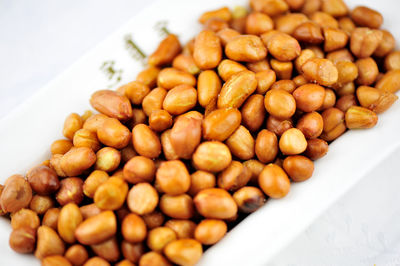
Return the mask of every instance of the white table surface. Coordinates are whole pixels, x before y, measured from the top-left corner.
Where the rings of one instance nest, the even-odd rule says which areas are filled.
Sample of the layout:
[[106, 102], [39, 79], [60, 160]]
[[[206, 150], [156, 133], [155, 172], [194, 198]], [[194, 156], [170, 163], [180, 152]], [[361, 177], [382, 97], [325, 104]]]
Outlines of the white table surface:
[[[20, 0], [0, 0], [0, 119], [65, 69], [135, 14], [154, 1], [122, 0], [105, 1], [95, 0], [57, 0], [26, 1]], [[280, 266], [285, 265], [315, 266], [326, 265], [400, 265], [400, 181], [400, 150], [397, 150], [388, 160], [373, 171], [369, 175], [317, 220], [303, 233], [266, 265]]]

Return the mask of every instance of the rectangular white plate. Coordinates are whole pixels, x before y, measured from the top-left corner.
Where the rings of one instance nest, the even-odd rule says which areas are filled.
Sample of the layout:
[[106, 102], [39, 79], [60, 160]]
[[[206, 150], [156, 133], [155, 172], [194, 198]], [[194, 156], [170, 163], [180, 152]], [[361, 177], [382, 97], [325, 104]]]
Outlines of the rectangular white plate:
[[[231, 7], [248, 3], [243, 0], [211, 0], [193, 1], [171, 0], [157, 2], [133, 18], [125, 25], [19, 107], [0, 121], [0, 145], [1, 149], [0, 172], [1, 183], [9, 176], [16, 173], [24, 174], [28, 169], [49, 157], [49, 146], [54, 139], [62, 138], [61, 131], [64, 119], [71, 112], [81, 113], [90, 108], [88, 99], [95, 90], [107, 88], [121, 76], [120, 84], [133, 80], [142, 67], [141, 63], [133, 59], [131, 51], [125, 47], [127, 34], [148, 54], [154, 50], [161, 38], [153, 28], [158, 21], [168, 21], [168, 29], [179, 35], [183, 44], [201, 29], [196, 20], [203, 11], [227, 5]], [[334, 202], [362, 178], [369, 171], [400, 147], [400, 124], [398, 120], [400, 116], [400, 104], [396, 103], [389, 111], [379, 117], [379, 122], [375, 129], [349, 132], [331, 145], [327, 156], [316, 162], [314, 176], [306, 182], [293, 185], [288, 196], [281, 200], [269, 200], [264, 207], [247, 218], [235, 228], [218, 244], [207, 251], [199, 264], [204, 265], [264, 265], [310, 224]], [[400, 29], [394, 26], [400, 24], [398, 13], [399, 2], [395, 0], [382, 0], [378, 2], [371, 0], [346, 0], [350, 8], [361, 3], [380, 10], [385, 18], [385, 28], [391, 30], [395, 37], [400, 37]], [[10, 227], [6, 219], [0, 219], [0, 245], [2, 265], [40, 265], [33, 256], [23, 256], [15, 253], [7, 246]], [[113, 67], [117, 72], [110, 81], [100, 68], [103, 63], [114, 61]], [[120, 76], [117, 70], [123, 70]]]

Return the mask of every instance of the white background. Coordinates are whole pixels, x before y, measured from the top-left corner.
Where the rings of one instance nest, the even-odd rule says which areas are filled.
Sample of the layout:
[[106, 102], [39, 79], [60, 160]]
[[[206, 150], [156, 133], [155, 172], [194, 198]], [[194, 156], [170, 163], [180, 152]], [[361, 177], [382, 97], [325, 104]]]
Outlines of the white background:
[[[134, 0], [94, 1], [60, 0], [56, 1], [46, 0], [38, 1], [0, 0], [0, 118], [4, 116], [17, 105], [22, 103], [38, 89], [52, 79], [143, 8], [154, 2], [154, 0], [140, 1]], [[400, 187], [400, 151], [397, 151], [392, 157], [373, 171], [361, 182], [332, 207], [274, 259], [269, 265], [375, 265], [400, 265], [400, 195], [398, 191]], [[383, 6], [386, 2], [382, 0], [378, 3]]]

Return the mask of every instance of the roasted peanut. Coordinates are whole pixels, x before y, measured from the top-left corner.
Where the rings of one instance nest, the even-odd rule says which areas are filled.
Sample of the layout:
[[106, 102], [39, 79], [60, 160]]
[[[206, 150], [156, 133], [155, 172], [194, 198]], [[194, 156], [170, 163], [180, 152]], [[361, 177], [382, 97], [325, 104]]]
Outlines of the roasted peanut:
[[128, 194], [127, 200], [127, 204], [130, 210], [134, 213], [141, 215], [147, 214], [153, 212], [157, 206], [159, 201], [159, 197], [157, 192], [154, 187], [147, 183], [140, 183], [133, 186], [130, 190]]
[[294, 38], [296, 38], [298, 41], [310, 44], [319, 44], [323, 42], [324, 40], [324, 36], [322, 35], [321, 26], [318, 24], [314, 22], [310, 21], [306, 21], [306, 22], [300, 24], [294, 29], [292, 34]]
[[93, 198], [96, 190], [102, 184], [109, 178], [109, 175], [104, 171], [98, 170], [94, 170], [85, 180], [83, 186], [83, 191], [86, 196], [90, 198]]
[[271, 67], [275, 72], [278, 79], [285, 80], [291, 79], [293, 71], [293, 63], [291, 62], [284, 62], [273, 59], [270, 60]]
[[301, 48], [297, 40], [287, 34], [279, 32], [277, 32], [271, 36], [263, 34], [261, 37], [264, 43], [273, 57], [280, 61], [286, 62], [294, 59], [301, 54]]
[[390, 53], [395, 47], [395, 40], [393, 36], [390, 32], [385, 30], [381, 30], [382, 34], [383, 34], [382, 39], [382, 40], [377, 48], [374, 52], [374, 55], [378, 57], [383, 57]]
[[[208, 70], [201, 72], [198, 78], [198, 84], [197, 89], [198, 97], [198, 101], [201, 106], [206, 107], [212, 100], [217, 98], [219, 93], [221, 89], [221, 82], [217, 74], [212, 70]], [[223, 63], [221, 62], [220, 66]]]
[[363, 27], [376, 28], [377, 30], [381, 26], [383, 22], [383, 18], [381, 14], [378, 12], [374, 10], [364, 6], [357, 6], [351, 13], [351, 17], [356, 24]]
[[375, 51], [378, 47], [383, 37], [383, 33], [377, 30], [373, 30], [369, 28], [356, 28], [352, 33], [350, 41], [350, 48], [353, 54], [359, 58], [366, 58], [371, 56]]
[[145, 252], [145, 247], [143, 243], [131, 243], [125, 240], [123, 240], [121, 245], [121, 249], [123, 256], [124, 257], [133, 263], [138, 263], [140, 258]]
[[161, 145], [160, 141], [158, 137], [147, 125], [143, 124], [138, 124], [133, 128], [132, 133], [132, 142], [134, 147], [138, 154], [150, 158], [154, 158], [158, 157], [161, 152]]
[[43, 215], [48, 210], [53, 207], [54, 207], [54, 199], [49, 196], [34, 195], [31, 200], [30, 205], [29, 203], [29, 208], [35, 212], [40, 215]]
[[342, 30], [335, 28], [325, 28], [323, 29], [324, 39], [324, 50], [325, 52], [329, 52], [337, 50], [345, 47], [347, 44], [349, 38], [347, 34]]
[[307, 146], [307, 142], [303, 133], [299, 129], [295, 128], [291, 128], [291, 129], [286, 130], [282, 135], [279, 141], [279, 147], [282, 153], [286, 155], [292, 155], [299, 154], [305, 151]]
[[147, 227], [147, 228], [152, 229], [160, 226], [163, 224], [164, 224], [165, 217], [162, 213], [158, 211], [154, 211], [154, 212], [148, 214], [142, 215], [142, 217]]
[[204, 30], [198, 34], [195, 40], [193, 55], [194, 60], [197, 66], [201, 69], [212, 69], [216, 67], [220, 62], [222, 58], [222, 49], [219, 37], [212, 31], [208, 30]]
[[221, 62], [218, 66], [218, 75], [225, 81], [226, 81], [233, 75], [245, 70], [247, 70], [247, 68], [241, 64], [235, 61], [229, 59], [225, 59], [221, 61]]
[[56, 154], [62, 154], [62, 155], [69, 151], [73, 146], [73, 143], [69, 140], [63, 139], [62, 139], [54, 141], [51, 145], [51, 152], [53, 155]]
[[343, 17], [338, 20], [339, 26], [339, 28], [345, 32], [348, 36], [352, 36], [351, 35], [353, 31], [356, 27], [355, 23], [353, 21], [350, 17]]
[[149, 67], [145, 69], [138, 73], [135, 80], [145, 85], [151, 87], [149, 88], [154, 88], [156, 85], [157, 81], [157, 77], [160, 71], [160, 69], [156, 67], [150, 66]]
[[27, 209], [20, 209], [20, 210], [11, 214], [11, 226], [14, 230], [25, 227], [31, 228], [35, 230], [40, 226], [40, 221], [37, 213], [31, 210]]
[[184, 193], [188, 191], [190, 187], [190, 176], [188, 171], [185, 165], [181, 161], [177, 160], [162, 162], [157, 170], [156, 175], [156, 181], [163, 192], [169, 195], [178, 195]]
[[298, 155], [294, 155], [296, 156], [289, 156], [284, 160], [283, 164], [283, 168], [288, 175], [291, 179], [292, 180], [296, 182], [300, 182], [304, 181], [308, 179], [312, 176], [314, 168], [314, 164], [311, 160], [304, 156]]
[[320, 0], [305, 0], [304, 4], [301, 10], [301, 12], [307, 15], [310, 15], [317, 11], [319, 11], [321, 7], [322, 3], [322, 1]]
[[170, 220], [165, 223], [165, 227], [172, 229], [175, 233], [177, 238], [180, 239], [190, 238], [194, 238], [194, 234], [196, 226], [196, 224], [190, 220], [174, 219]]
[[189, 195], [185, 194], [181, 194], [176, 196], [172, 196], [167, 194], [165, 194], [161, 197], [160, 202], [160, 208], [163, 213], [168, 216], [177, 219], [189, 219], [193, 217], [194, 213], [194, 208], [192, 199]]
[[233, 29], [229, 28], [225, 28], [220, 30], [217, 33], [217, 35], [220, 39], [222, 46], [225, 47], [227, 43], [235, 37], [241, 34], [237, 31]]
[[281, 198], [285, 196], [289, 193], [290, 187], [290, 181], [287, 175], [282, 168], [275, 164], [269, 164], [265, 166], [258, 179], [259, 184], [261, 188], [265, 194], [272, 198]]
[[321, 139], [312, 139], [307, 141], [308, 143], [307, 148], [305, 152], [305, 155], [312, 160], [316, 160], [326, 155], [328, 151], [328, 143], [325, 141]]
[[309, 81], [317, 83], [324, 86], [330, 86], [336, 83], [338, 79], [338, 71], [334, 64], [330, 61], [326, 59], [312, 58], [302, 65], [302, 70], [305, 76]]
[[246, 21], [245, 30], [246, 34], [260, 35], [261, 34], [268, 31], [273, 29], [274, 25], [274, 23], [272, 19], [267, 15], [260, 12], [252, 12], [247, 16]]
[[158, 227], [156, 228], [155, 228], [150, 231], [149, 232], [147, 240], [147, 244], [150, 249], [154, 251], [162, 251], [164, 248], [168, 243], [177, 239], [175, 232], [170, 228], [166, 227]]
[[173, 34], [169, 34], [163, 41], [161, 41], [155, 52], [148, 57], [148, 64], [152, 66], [161, 66], [171, 64], [174, 58], [179, 54], [181, 50], [181, 46], [179, 40], [177, 36]]
[[399, 70], [400, 68], [400, 51], [396, 51], [389, 53], [385, 58], [384, 63], [385, 69], [388, 71], [395, 70]]
[[256, 62], [265, 59], [267, 54], [267, 50], [259, 36], [251, 35], [239, 35], [231, 40], [226, 44], [225, 51], [226, 56], [231, 60], [247, 62]]
[[126, 216], [125, 217], [122, 222], [121, 227], [121, 231], [124, 238], [126, 240], [132, 243], [137, 243], [141, 242], [146, 239], [147, 233], [146, 225], [143, 219], [139, 216], [135, 214], [131, 213]]
[[139, 266], [171, 266], [171, 265], [165, 257], [157, 252], [152, 251], [144, 254], [140, 257]]
[[288, 13], [288, 14], [280, 16], [275, 19], [276, 30], [287, 34], [292, 35], [295, 29], [300, 25], [308, 21], [308, 19], [306, 15], [299, 13]]
[[251, 71], [255, 72], [256, 73], [263, 71], [265, 71], [270, 70], [270, 66], [268, 60], [266, 59], [255, 62], [250, 62], [246, 63], [246, 67]]
[[121, 208], [125, 201], [126, 197], [128, 193], [128, 185], [125, 180], [117, 177], [110, 177], [96, 189], [94, 196], [94, 202], [99, 209], [108, 210], [116, 210]]
[[183, 113], [191, 109], [196, 105], [197, 99], [197, 91], [192, 87], [188, 85], [183, 84], [175, 87], [169, 90], [163, 102], [163, 109], [173, 115], [178, 115]]
[[62, 207], [59, 214], [58, 219], [57, 226], [58, 232], [61, 238], [67, 243], [71, 244], [75, 242], [75, 231], [76, 229], [83, 220], [83, 218], [79, 208], [76, 204], [72, 203], [69, 203]]
[[59, 208], [52, 208], [48, 210], [47, 210], [43, 217], [42, 221], [42, 225], [45, 225], [53, 229], [53, 230], [57, 230], [58, 218], [60, 210]]
[[242, 123], [251, 131], [257, 131], [261, 126], [265, 118], [266, 114], [266, 110], [264, 106], [264, 98], [262, 95], [256, 94], [252, 94], [246, 101], [243, 106], [241, 110], [242, 118]]
[[32, 229], [31, 227], [21, 227], [13, 230], [10, 235], [9, 240], [9, 244], [11, 248], [12, 249], [16, 252], [21, 253], [31, 253], [35, 250], [36, 236], [36, 229]]
[[154, 88], [143, 100], [142, 105], [144, 113], [148, 116], [150, 116], [153, 111], [162, 109], [163, 102], [167, 93], [167, 91], [163, 88]]
[[126, 163], [123, 170], [124, 178], [127, 182], [134, 184], [142, 182], [152, 182], [154, 178], [156, 169], [154, 163], [151, 159], [141, 156], [135, 156]]
[[201, 119], [193, 117], [180, 116], [176, 121], [170, 132], [169, 140], [173, 150], [176, 155], [180, 158], [187, 159], [191, 158], [192, 155], [196, 148], [199, 144], [201, 140], [201, 130], [202, 132], [201, 123], [202, 123]]
[[380, 90], [392, 93], [396, 93], [399, 89], [400, 91], [400, 70], [392, 70], [388, 72], [376, 83], [375, 87]]
[[220, 219], [226, 219], [234, 217], [237, 213], [237, 206], [234, 200], [230, 194], [226, 190], [219, 188], [208, 188], [200, 191], [194, 198], [194, 203], [198, 212], [203, 216], [207, 218]]
[[52, 169], [46, 166], [41, 165], [43, 166], [38, 166], [30, 170], [27, 174], [27, 179], [33, 191], [41, 195], [48, 195], [53, 193], [59, 189], [60, 185], [59, 179], [55, 171]]
[[37, 231], [37, 242], [36, 249], [34, 253], [34, 254], [38, 259], [42, 259], [48, 256], [57, 255], [63, 255], [65, 250], [65, 244], [54, 230], [47, 226], [40, 226]]
[[307, 139], [312, 139], [316, 138], [320, 136], [323, 130], [323, 121], [322, 117], [319, 113], [315, 112], [311, 112], [311, 113], [306, 114], [300, 118], [297, 124], [297, 128], [301, 130], [304, 135]]
[[373, 58], [367, 57], [369, 58], [358, 59], [355, 63], [358, 69], [358, 77], [356, 81], [358, 84], [367, 86], [373, 84], [377, 78], [379, 71], [378, 67], [376, 63]]
[[226, 141], [227, 146], [228, 146], [231, 151], [232, 154], [242, 160], [247, 160], [253, 158], [255, 153], [254, 148], [255, 150], [255, 142], [251, 134], [248, 130], [248, 129], [243, 126], [239, 126], [233, 133]]
[[[161, 142], [163, 150], [163, 153], [166, 159], [169, 160], [174, 160], [179, 158], [179, 157], [176, 153], [171, 143], [170, 136], [171, 130], [167, 130], [163, 132], [161, 136]], [[201, 131], [201, 125], [200, 127], [200, 133]]]
[[227, 231], [227, 226], [225, 222], [221, 220], [211, 219], [205, 219], [198, 224], [195, 230], [194, 235], [195, 239], [201, 243], [205, 245], [212, 245], [216, 243], [221, 239], [223, 238]]
[[398, 98], [396, 95], [389, 92], [385, 92], [371, 87], [364, 86], [360, 86], [356, 91], [358, 100], [361, 106], [369, 109], [378, 114], [383, 112], [387, 110]]
[[176, 264], [183, 265], [195, 265], [200, 259], [203, 253], [201, 244], [197, 241], [193, 239], [178, 239], [180, 240], [175, 240], [166, 245], [164, 252], [169, 260]]
[[5, 186], [1, 194], [0, 199], [1, 207], [4, 212], [15, 212], [19, 210], [28, 206], [32, 198], [32, 190], [29, 182], [19, 175], [13, 175], [6, 180]]
[[209, 142], [204, 142], [199, 145], [193, 155], [192, 160], [194, 165], [196, 169], [201, 170], [212, 172], [217, 172], [221, 171], [227, 167], [231, 163], [232, 157], [229, 148], [224, 144], [220, 142], [216, 141], [207, 141]]
[[352, 129], [362, 129], [371, 128], [375, 126], [378, 120], [378, 118], [376, 114], [372, 111], [366, 108], [357, 106], [351, 106], [346, 112], [345, 116], [345, 120], [347, 128]]
[[296, 107], [302, 111], [306, 112], [310, 112], [318, 110], [322, 105], [324, 101], [325, 95], [325, 89], [322, 87], [318, 85], [314, 84], [308, 84], [301, 86], [298, 88], [293, 92], [293, 96], [296, 101]]
[[[310, 16], [310, 19], [318, 24], [323, 28], [329, 27], [334, 28], [338, 28], [339, 26], [338, 21], [331, 15], [327, 13], [323, 12], [317, 11]], [[325, 1], [327, 0], [323, 0], [321, 1]]]
[[267, 92], [264, 100], [264, 104], [266, 109], [269, 114], [277, 118], [284, 119], [289, 118], [293, 116], [296, 110], [296, 102], [294, 97], [289, 93], [283, 90], [271, 90]]
[[84, 246], [83, 246], [79, 244], [75, 244], [68, 248], [65, 253], [65, 258], [73, 264], [71, 265], [78, 266], [83, 265], [88, 259], [89, 256], [87, 251]]
[[232, 161], [230, 165], [219, 174], [218, 177], [217, 181], [218, 187], [222, 188], [228, 191], [235, 191], [240, 188], [246, 185], [249, 181], [251, 177], [251, 173], [250, 170], [241, 163], [237, 161]]
[[[352, 106], [356, 106], [357, 104], [356, 97], [352, 94], [350, 95], [346, 95], [339, 98], [336, 103], [335, 106], [337, 108], [344, 112], [345, 112]], [[369, 97], [369, 93], [367, 95], [368, 99]], [[364, 94], [363, 92], [360, 94]], [[360, 87], [362, 87], [361, 85]]]
[[101, 113], [113, 118], [120, 120], [127, 120], [132, 117], [132, 109], [131, 104], [128, 98], [122, 95], [121, 95], [114, 91], [108, 90], [101, 90], [94, 93], [91, 97], [90, 102], [93, 107], [94, 108]]
[[344, 113], [340, 110], [336, 108], [332, 107], [325, 110], [321, 115], [322, 115], [324, 128], [323, 133], [321, 136], [322, 139], [326, 141], [331, 141], [335, 139], [341, 135], [346, 131], [346, 127], [344, 123]]
[[191, 174], [191, 182], [190, 187], [188, 193], [189, 195], [194, 196], [200, 191], [207, 188], [211, 188], [215, 187], [216, 183], [216, 179], [214, 174], [204, 171], [199, 170]]
[[149, 125], [152, 130], [159, 132], [161, 132], [171, 127], [173, 122], [170, 113], [164, 110], [156, 110], [151, 113], [151, 114], [149, 118]]
[[64, 257], [60, 255], [51, 255], [53, 256], [48, 256], [41, 261], [41, 265], [44, 266], [50, 266], [54, 265], [63, 266], [72, 266], [72, 264]]
[[348, 9], [346, 5], [343, 1], [344, 0], [322, 0], [322, 5], [321, 7], [322, 11], [327, 13], [335, 17], [339, 17], [347, 15], [348, 11]]
[[262, 163], [266, 163], [271, 162], [274, 160], [278, 153], [278, 141], [276, 135], [272, 132], [265, 129], [263, 129], [258, 133], [255, 144], [255, 153], [257, 157]]
[[270, 16], [275, 16], [286, 12], [289, 8], [288, 4], [283, 0], [250, 0], [250, 7], [256, 11], [262, 12]]
[[71, 178], [66, 178], [61, 181], [60, 184], [60, 188], [57, 193], [56, 195], [56, 199], [59, 204], [63, 206], [69, 203], [73, 203], [80, 204], [82, 201], [84, 196], [83, 191], [83, 183], [82, 179], [75, 177], [69, 177]]
[[94, 257], [92, 257], [88, 260], [87, 260], [83, 266], [110, 266], [110, 263], [109, 263], [104, 259], [100, 257], [96, 256]]
[[74, 147], [61, 157], [60, 162], [60, 166], [63, 172], [68, 176], [76, 176], [81, 174], [88, 169], [95, 163], [96, 159], [96, 155], [91, 148], [85, 147], [77, 147], [79, 148]]
[[[196, 85], [196, 81], [195, 77], [191, 74], [185, 72], [174, 68], [164, 68], [164, 69], [160, 71], [157, 81], [157, 85], [160, 87], [168, 90], [173, 88], [179, 85], [186, 84], [184, 85], [194, 86]], [[198, 64], [197, 61], [196, 64]]]
[[239, 210], [244, 213], [250, 213], [254, 212], [260, 208], [264, 204], [266, 200], [264, 195], [262, 191], [256, 187], [252, 187], [246, 186], [236, 191], [233, 195], [233, 197], [238, 206]]
[[218, 9], [205, 12], [200, 16], [199, 21], [199, 22], [203, 24], [210, 19], [214, 18], [218, 18], [228, 22], [231, 20], [232, 16], [231, 12], [228, 7], [223, 7]]
[[71, 140], [73, 139], [75, 132], [82, 128], [83, 124], [83, 120], [82, 119], [78, 114], [74, 113], [71, 113], [66, 119], [64, 123], [63, 134], [65, 137]]
[[286, 119], [282, 120], [277, 118], [273, 116], [269, 116], [267, 120], [266, 126], [268, 130], [274, 133], [278, 136], [280, 136], [287, 130], [293, 127], [293, 123], [291, 119]]
[[92, 245], [101, 243], [108, 239], [114, 235], [115, 235], [117, 229], [116, 218], [115, 214], [111, 211], [105, 211], [93, 216], [88, 218], [79, 224], [75, 231], [75, 236], [78, 241], [83, 244], [88, 245]]
[[120, 151], [110, 147], [105, 147], [101, 149], [96, 153], [96, 155], [97, 159], [95, 165], [94, 164], [96, 170], [101, 170], [107, 172], [111, 172], [115, 170], [119, 165], [121, 160], [121, 155]]

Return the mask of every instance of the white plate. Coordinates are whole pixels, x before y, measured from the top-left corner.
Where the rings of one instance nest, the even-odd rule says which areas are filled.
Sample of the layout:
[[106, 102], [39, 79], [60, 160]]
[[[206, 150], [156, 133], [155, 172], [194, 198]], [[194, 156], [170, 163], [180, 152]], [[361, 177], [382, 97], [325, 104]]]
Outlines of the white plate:
[[[119, 84], [133, 80], [142, 67], [141, 63], [133, 59], [131, 50], [126, 49], [126, 36], [131, 35], [133, 40], [148, 54], [152, 52], [161, 38], [153, 28], [158, 21], [168, 21], [168, 28], [173, 32], [178, 34], [182, 42], [189, 40], [200, 28], [196, 21], [198, 16], [204, 11], [226, 5], [232, 7], [245, 4], [245, 0], [211, 0], [193, 1], [171, 0], [157, 2], [133, 18], [125, 25], [14, 111], [0, 121], [0, 141], [2, 156], [0, 163], [1, 182], [14, 173], [24, 173], [31, 167], [49, 157], [49, 146], [53, 140], [62, 137], [61, 130], [64, 119], [71, 112], [81, 113], [90, 108], [88, 100], [93, 91], [106, 88], [118, 79], [118, 72], [110, 81], [100, 67], [105, 62], [114, 61], [114, 70], [123, 70]], [[310, 224], [344, 193], [360, 180], [375, 166], [400, 147], [400, 139], [398, 135], [400, 124], [397, 120], [400, 115], [400, 104], [396, 103], [389, 111], [379, 117], [379, 122], [375, 129], [349, 132], [331, 145], [328, 155], [316, 163], [314, 176], [306, 182], [293, 185], [288, 196], [281, 200], [271, 200], [261, 209], [247, 218], [235, 228], [218, 244], [207, 251], [199, 265], [264, 265]], [[384, 28], [390, 29], [396, 38], [400, 35], [400, 29], [394, 26], [400, 23], [398, 13], [399, 2], [394, 0], [381, 0], [378, 7], [376, 1], [347, 0], [350, 8], [360, 3], [380, 10], [385, 18]], [[40, 265], [33, 256], [23, 256], [15, 253], [7, 246], [10, 227], [5, 219], [0, 219], [0, 244], [2, 265]]]

